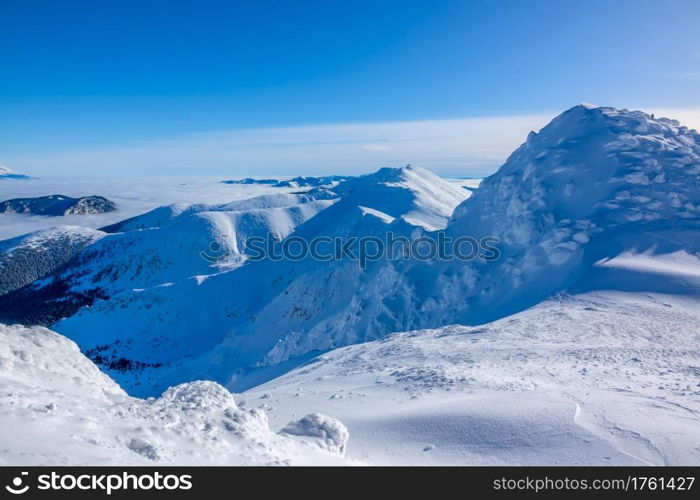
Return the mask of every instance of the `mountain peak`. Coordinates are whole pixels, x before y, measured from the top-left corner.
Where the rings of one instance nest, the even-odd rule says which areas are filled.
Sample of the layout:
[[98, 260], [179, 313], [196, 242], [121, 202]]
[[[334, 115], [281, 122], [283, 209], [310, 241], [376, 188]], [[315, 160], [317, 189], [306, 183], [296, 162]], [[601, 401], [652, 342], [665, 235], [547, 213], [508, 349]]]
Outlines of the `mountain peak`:
[[346, 200], [340, 207], [348, 204], [366, 206], [385, 213], [394, 218], [400, 218], [412, 224], [421, 226], [429, 230], [443, 228], [456, 206], [470, 195], [466, 190], [441, 178], [429, 170], [412, 165], [396, 168], [384, 167], [373, 173], [350, 179], [338, 185], [333, 191], [345, 196]]
[[526, 246], [530, 244], [532, 236], [567, 220], [589, 220], [602, 227], [637, 221], [665, 221], [700, 217], [700, 191], [696, 188], [700, 171], [700, 135], [672, 119], [654, 117], [641, 111], [578, 105], [559, 115], [537, 133], [532, 133], [497, 172], [484, 181], [477, 192], [455, 211], [456, 230], [501, 235], [505, 241]]

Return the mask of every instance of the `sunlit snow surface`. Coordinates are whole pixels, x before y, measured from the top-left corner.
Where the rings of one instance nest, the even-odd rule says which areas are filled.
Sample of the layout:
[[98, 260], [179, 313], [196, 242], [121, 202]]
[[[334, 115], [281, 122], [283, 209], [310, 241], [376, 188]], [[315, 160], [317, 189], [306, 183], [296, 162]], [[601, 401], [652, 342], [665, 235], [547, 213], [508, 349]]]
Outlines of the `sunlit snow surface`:
[[81, 353], [73, 342], [42, 327], [0, 326], [0, 465], [168, 465], [172, 464], [265, 465], [342, 464], [348, 435], [344, 426], [331, 417], [313, 414], [292, 423], [286, 431], [275, 433], [269, 427], [264, 411], [239, 404], [230, 392], [214, 382], [196, 381], [168, 389], [161, 397], [142, 400], [130, 397]]
[[339, 418], [351, 431], [348, 456], [371, 464], [454, 465], [697, 465], [700, 461], [700, 338], [700, 308], [697, 302], [671, 296], [598, 293], [549, 301], [518, 314], [477, 327], [454, 326], [394, 334], [382, 340], [339, 349], [323, 355], [281, 377], [240, 395], [247, 403], [265, 409], [274, 428], [312, 408]]

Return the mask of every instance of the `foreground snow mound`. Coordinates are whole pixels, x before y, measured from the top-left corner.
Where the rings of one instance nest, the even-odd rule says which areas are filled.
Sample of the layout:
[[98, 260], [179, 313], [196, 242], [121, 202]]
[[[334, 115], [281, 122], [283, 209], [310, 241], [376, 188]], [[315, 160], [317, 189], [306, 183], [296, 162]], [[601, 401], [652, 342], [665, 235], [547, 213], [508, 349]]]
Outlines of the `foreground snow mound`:
[[617, 292], [562, 296], [515, 315], [477, 327], [453, 326], [390, 335], [384, 339], [331, 351], [266, 384], [241, 394], [249, 403], [263, 404], [273, 424], [281, 425], [307, 405], [339, 417], [352, 433], [347, 453], [370, 464], [383, 465], [694, 465], [700, 463], [700, 390], [698, 365], [700, 310], [698, 302], [671, 295], [624, 294]]
[[[81, 353], [73, 342], [45, 328], [0, 325], [0, 440], [1, 446], [0, 465], [111, 465], [184, 464], [253, 465], [317, 464], [341, 464], [348, 435], [344, 426], [334, 419], [313, 414], [291, 425], [305, 432], [276, 434], [270, 430], [266, 416], [262, 410], [237, 404], [232, 394], [214, 382], [196, 381], [169, 388], [160, 398], [143, 400], [130, 397]], [[308, 421], [318, 422], [309, 427]]]
[[349, 433], [346, 427], [336, 419], [319, 413], [313, 413], [295, 422], [290, 422], [281, 432], [287, 434], [299, 436], [307, 436], [320, 438], [325, 445], [330, 449], [344, 455], [349, 435]]

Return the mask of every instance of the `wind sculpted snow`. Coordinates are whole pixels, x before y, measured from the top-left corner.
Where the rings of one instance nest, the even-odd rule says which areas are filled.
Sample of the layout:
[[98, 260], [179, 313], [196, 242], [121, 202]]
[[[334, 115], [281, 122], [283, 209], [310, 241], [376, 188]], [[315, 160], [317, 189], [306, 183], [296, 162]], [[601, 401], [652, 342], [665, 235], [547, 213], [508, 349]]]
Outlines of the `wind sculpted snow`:
[[229, 391], [214, 382], [196, 381], [169, 388], [158, 398], [143, 400], [130, 397], [81, 353], [73, 342], [44, 328], [9, 327], [0, 325], [0, 390], [3, 394], [0, 404], [0, 439], [3, 449], [0, 459], [2, 465], [294, 465], [342, 465], [348, 437], [347, 429], [335, 419], [315, 413], [291, 422], [279, 434], [271, 431], [264, 411], [238, 403]]

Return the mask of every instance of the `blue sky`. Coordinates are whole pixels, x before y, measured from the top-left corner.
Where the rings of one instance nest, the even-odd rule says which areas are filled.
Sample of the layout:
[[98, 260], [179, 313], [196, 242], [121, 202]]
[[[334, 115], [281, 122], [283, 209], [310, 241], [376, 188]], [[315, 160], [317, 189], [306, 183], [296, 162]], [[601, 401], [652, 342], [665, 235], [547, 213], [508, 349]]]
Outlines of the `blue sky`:
[[488, 173], [524, 138], [528, 129], [539, 127], [556, 113], [580, 102], [656, 110], [679, 115], [693, 126], [700, 126], [700, 1], [652, 1], [354, 1], [123, 1], [118, 2], [2, 0], [0, 11], [0, 164], [38, 175], [196, 174], [239, 175], [368, 171], [380, 165], [418, 162], [448, 175]]

